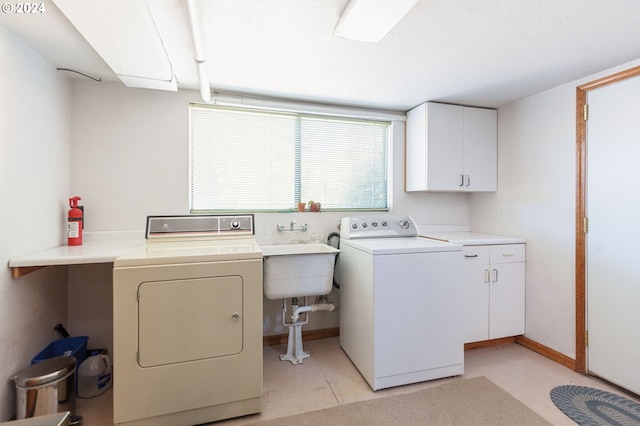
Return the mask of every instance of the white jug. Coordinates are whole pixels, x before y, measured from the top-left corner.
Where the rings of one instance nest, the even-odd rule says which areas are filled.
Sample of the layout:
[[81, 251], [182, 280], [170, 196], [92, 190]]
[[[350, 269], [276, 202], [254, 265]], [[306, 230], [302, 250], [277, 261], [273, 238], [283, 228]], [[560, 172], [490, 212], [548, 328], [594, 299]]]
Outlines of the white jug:
[[108, 390], [111, 386], [112, 382], [110, 361], [107, 355], [99, 354], [87, 358], [80, 366], [78, 370], [78, 396], [84, 398], [90, 398], [99, 395]]

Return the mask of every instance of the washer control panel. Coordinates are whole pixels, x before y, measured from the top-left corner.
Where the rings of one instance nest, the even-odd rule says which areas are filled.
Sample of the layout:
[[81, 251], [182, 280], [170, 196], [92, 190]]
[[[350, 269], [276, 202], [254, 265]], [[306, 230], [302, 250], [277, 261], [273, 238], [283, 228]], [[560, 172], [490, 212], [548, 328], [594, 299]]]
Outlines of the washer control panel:
[[340, 226], [340, 237], [346, 239], [374, 238], [393, 237], [413, 237], [417, 236], [417, 228], [412, 219], [408, 216], [373, 215], [371, 216], [345, 217], [341, 219]]

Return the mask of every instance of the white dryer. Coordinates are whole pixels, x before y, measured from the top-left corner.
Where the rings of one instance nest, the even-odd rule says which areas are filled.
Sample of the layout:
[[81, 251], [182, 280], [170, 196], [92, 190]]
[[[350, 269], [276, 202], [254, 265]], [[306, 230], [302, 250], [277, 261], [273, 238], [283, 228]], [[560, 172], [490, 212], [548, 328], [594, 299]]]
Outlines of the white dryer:
[[133, 425], [194, 425], [259, 412], [262, 406], [262, 253], [254, 238], [253, 215], [239, 216], [204, 216], [150, 217], [147, 221], [147, 243], [114, 261], [114, 391], [114, 424]]
[[462, 246], [418, 237], [415, 223], [408, 217], [381, 215], [377, 216], [348, 217], [341, 220], [340, 261], [340, 344], [373, 390], [463, 374], [464, 368], [464, 351], [462, 321]]

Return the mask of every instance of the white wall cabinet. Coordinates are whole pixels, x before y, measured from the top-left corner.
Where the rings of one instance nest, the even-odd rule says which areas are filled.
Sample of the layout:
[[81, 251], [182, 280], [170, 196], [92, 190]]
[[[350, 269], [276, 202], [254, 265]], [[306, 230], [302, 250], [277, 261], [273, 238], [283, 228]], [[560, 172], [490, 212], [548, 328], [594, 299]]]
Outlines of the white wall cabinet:
[[497, 110], [427, 102], [407, 112], [406, 133], [406, 148], [405, 187], [406, 191], [497, 191]]
[[498, 245], [478, 245], [464, 246], [463, 297], [465, 332], [465, 343], [481, 341], [524, 334], [525, 328], [525, 244], [502, 244]]

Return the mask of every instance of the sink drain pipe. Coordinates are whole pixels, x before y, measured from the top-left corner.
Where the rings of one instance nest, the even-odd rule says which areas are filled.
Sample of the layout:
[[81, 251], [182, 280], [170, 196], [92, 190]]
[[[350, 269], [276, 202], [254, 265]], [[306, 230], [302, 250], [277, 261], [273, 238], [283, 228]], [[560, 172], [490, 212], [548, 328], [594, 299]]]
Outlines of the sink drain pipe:
[[304, 312], [327, 311], [335, 311], [336, 307], [334, 303], [330, 302], [326, 303], [323, 303], [299, 306], [295, 308], [291, 316], [291, 318], [294, 323], [298, 321], [300, 314]]
[[[305, 319], [300, 322], [299, 318], [302, 313], [314, 312], [323, 310], [328, 311], [332, 311], [336, 310], [335, 303], [329, 302], [298, 306], [297, 302], [297, 298], [292, 298], [292, 306], [293, 312], [291, 316], [292, 324], [285, 321], [287, 309], [286, 308], [286, 298], [283, 302], [283, 313], [282, 320], [283, 324], [289, 328], [287, 350], [287, 354], [280, 354], [280, 360], [285, 361], [289, 361], [293, 364], [301, 364], [305, 358], [307, 358], [311, 355], [303, 350], [302, 339], [302, 326], [308, 323], [308, 314], [305, 314]], [[306, 296], [305, 301], [306, 304]]]

